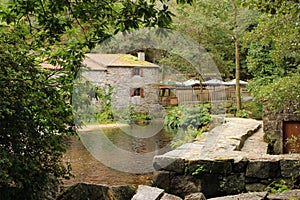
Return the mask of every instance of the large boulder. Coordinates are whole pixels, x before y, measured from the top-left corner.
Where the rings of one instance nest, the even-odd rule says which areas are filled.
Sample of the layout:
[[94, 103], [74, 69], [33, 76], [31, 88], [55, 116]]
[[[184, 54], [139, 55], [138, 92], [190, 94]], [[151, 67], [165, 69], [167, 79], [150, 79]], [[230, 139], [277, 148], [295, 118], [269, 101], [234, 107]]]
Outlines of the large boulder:
[[100, 200], [98, 199], [105, 200], [127, 200], [132, 198], [135, 193], [135, 189], [134, 187], [130, 185], [124, 186], [117, 186], [111, 187], [103, 185], [99, 185], [82, 183], [79, 183], [69, 188], [58, 197], [57, 200]]

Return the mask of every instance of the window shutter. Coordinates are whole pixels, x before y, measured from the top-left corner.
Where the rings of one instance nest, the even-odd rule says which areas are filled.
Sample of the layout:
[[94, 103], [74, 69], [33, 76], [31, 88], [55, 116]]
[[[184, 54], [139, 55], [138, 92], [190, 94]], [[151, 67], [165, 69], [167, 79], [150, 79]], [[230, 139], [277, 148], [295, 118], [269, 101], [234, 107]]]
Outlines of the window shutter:
[[131, 73], [132, 77], [135, 75], [135, 68], [132, 68], [132, 75]]
[[144, 88], [140, 88], [140, 95], [143, 99], [144, 97]]
[[143, 70], [144, 69], [140, 68], [140, 72], [139, 73], [142, 78], [143, 76]]
[[133, 97], [134, 95], [134, 88], [130, 88], [130, 96]]

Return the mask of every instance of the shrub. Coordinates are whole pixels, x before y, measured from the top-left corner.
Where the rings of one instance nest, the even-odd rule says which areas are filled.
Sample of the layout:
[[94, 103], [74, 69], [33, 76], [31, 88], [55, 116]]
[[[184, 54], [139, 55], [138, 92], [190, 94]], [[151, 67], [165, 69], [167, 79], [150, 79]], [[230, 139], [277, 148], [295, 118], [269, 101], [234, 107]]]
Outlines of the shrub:
[[148, 113], [146, 113], [138, 112], [135, 106], [131, 105], [126, 108], [121, 110], [118, 110], [115, 115], [115, 119], [121, 123], [130, 124], [146, 125], [154, 118]]
[[200, 129], [203, 127], [208, 125], [211, 119], [211, 117], [209, 113], [207, 108], [201, 105], [197, 105], [195, 106], [181, 106], [169, 108], [166, 113], [165, 122], [165, 126], [172, 128], [182, 128], [186, 130], [189, 127], [196, 129]]
[[195, 106], [181, 106], [168, 108], [166, 113], [165, 122], [166, 128], [170, 130], [168, 132], [172, 133], [176, 133], [171, 143], [171, 147], [175, 148], [183, 144], [188, 142], [192, 142], [196, 138], [201, 137], [202, 133], [208, 129], [209, 124], [211, 120], [211, 117], [206, 107], [202, 105], [197, 105]]

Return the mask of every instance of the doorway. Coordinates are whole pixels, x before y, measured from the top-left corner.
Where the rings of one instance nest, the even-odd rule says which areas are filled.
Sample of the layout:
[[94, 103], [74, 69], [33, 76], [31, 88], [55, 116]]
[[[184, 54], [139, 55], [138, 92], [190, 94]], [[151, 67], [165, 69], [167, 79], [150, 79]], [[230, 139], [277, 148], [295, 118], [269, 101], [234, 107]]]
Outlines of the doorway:
[[283, 123], [283, 153], [300, 153], [300, 121], [286, 121], [284, 122]]

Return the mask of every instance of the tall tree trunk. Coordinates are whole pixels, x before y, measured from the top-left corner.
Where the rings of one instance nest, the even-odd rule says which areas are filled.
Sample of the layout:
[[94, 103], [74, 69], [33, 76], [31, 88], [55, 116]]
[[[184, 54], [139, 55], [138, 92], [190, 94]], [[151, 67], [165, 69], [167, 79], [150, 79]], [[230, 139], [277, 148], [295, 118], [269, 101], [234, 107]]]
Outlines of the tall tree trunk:
[[234, 31], [235, 49], [235, 59], [236, 69], [235, 73], [236, 83], [236, 103], [237, 111], [238, 111], [242, 108], [241, 101], [240, 82], [240, 64], [239, 53], [238, 38], [238, 34], [237, 27], [238, 29], [237, 20], [237, 5], [236, 0], [232, 0], [232, 1], [234, 8]]

